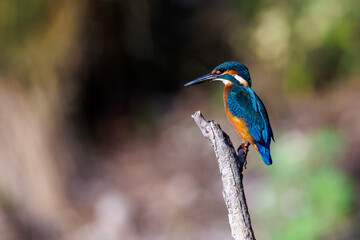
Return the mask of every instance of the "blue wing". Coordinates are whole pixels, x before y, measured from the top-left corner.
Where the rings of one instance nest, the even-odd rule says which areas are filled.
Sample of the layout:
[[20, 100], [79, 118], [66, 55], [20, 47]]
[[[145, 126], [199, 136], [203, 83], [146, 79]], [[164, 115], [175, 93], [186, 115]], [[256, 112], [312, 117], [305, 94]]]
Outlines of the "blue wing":
[[254, 144], [256, 144], [264, 162], [268, 165], [272, 163], [272, 160], [270, 154], [270, 147], [271, 137], [274, 141], [273, 132], [269, 120], [267, 112], [264, 105], [260, 99], [251, 88], [237, 85], [233, 85], [230, 89], [228, 95], [227, 102], [230, 113], [234, 116], [245, 120], [250, 134], [254, 140]]

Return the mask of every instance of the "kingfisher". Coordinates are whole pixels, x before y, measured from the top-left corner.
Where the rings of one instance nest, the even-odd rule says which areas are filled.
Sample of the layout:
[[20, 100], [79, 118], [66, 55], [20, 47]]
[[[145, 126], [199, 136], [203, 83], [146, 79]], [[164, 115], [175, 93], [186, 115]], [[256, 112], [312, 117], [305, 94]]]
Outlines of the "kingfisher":
[[184, 85], [186, 86], [215, 81], [220, 81], [224, 83], [225, 87], [223, 96], [226, 115], [243, 141], [242, 145], [240, 145], [239, 149], [243, 148], [248, 149], [249, 144], [253, 145], [255, 149], [259, 152], [263, 161], [267, 165], [272, 165], [272, 160], [270, 150], [271, 139], [274, 140], [273, 132], [271, 127], [266, 109], [262, 101], [251, 88], [252, 83], [249, 71], [247, 67], [239, 62], [231, 61], [220, 64], [209, 73]]

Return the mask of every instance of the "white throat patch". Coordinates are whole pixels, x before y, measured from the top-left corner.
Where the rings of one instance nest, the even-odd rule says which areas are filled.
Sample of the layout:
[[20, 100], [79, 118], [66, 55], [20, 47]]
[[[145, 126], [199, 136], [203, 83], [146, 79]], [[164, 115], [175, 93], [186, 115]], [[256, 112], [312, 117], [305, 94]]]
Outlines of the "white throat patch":
[[224, 83], [224, 85], [230, 84], [231, 82], [231, 81], [219, 78], [217, 78], [212, 81], [222, 81], [220, 82]]
[[247, 81], [243, 78], [240, 76], [236, 74], [235, 76], [234, 74], [235, 79], [242, 85], [247, 86], [245, 87], [249, 87], [249, 85]]

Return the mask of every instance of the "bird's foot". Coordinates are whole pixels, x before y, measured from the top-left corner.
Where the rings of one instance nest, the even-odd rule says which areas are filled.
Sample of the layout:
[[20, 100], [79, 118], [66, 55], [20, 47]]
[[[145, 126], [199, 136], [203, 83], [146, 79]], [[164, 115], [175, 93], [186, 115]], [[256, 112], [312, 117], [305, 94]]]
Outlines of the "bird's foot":
[[246, 158], [241, 157], [242, 154], [241, 153], [239, 154], [238, 155], [240, 166], [241, 170], [242, 168], [247, 169], [247, 162]]
[[237, 151], [238, 150], [239, 153], [241, 150], [241, 149], [245, 149], [243, 150], [248, 151], [249, 144], [247, 143], [243, 143], [238, 147]]
[[247, 159], [246, 161], [248, 149], [249, 144], [248, 143], [244, 143], [239, 146], [237, 152], [238, 152], [237, 156], [238, 154], [239, 165], [240, 163], [240, 168], [242, 171], [242, 167], [246, 169], [247, 163]]

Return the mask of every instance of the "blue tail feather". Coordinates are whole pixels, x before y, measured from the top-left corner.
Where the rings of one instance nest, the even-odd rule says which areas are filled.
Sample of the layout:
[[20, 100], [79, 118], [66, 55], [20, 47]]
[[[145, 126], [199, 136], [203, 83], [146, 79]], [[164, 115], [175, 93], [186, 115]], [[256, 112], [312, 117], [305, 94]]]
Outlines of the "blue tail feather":
[[263, 161], [266, 165], [271, 165], [272, 163], [272, 159], [270, 153], [270, 149], [263, 146], [257, 143], [256, 144], [256, 145], [261, 156]]

